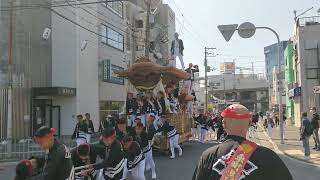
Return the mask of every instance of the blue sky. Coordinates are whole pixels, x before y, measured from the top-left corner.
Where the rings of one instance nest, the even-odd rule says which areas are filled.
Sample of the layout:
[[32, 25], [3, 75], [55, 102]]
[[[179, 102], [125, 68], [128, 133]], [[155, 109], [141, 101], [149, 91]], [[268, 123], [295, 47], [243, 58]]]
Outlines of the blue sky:
[[[248, 21], [253, 23], [257, 26], [268, 26], [274, 29], [279, 33], [281, 40], [287, 40], [291, 37], [293, 30], [293, 10], [297, 10], [298, 14], [311, 7], [315, 8], [311, 11], [304, 15], [307, 16], [317, 15], [317, 11], [320, 7], [320, 0], [164, 0], [164, 2], [169, 4], [176, 14], [176, 30], [180, 33], [180, 37], [184, 40], [185, 48], [185, 63], [193, 62], [201, 67], [203, 72], [204, 46], [214, 47], [218, 48], [215, 52], [222, 55], [212, 58], [208, 61], [210, 66], [219, 67], [220, 62], [236, 60], [237, 66], [244, 67], [251, 67], [251, 62], [254, 62], [255, 72], [264, 73], [264, 59], [263, 48], [276, 42], [276, 38], [271, 32], [264, 30], [258, 30], [255, 36], [249, 39], [242, 39], [236, 32], [228, 44], [224, 39], [216, 27], [221, 24], [240, 24]], [[176, 64], [180, 67], [180, 62]], [[213, 72], [214, 75], [219, 72]]]

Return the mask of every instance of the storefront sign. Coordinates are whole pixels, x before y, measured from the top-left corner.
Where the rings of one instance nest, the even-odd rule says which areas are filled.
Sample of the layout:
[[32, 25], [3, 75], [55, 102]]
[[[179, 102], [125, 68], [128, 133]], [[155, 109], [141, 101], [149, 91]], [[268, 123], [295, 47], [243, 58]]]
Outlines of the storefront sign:
[[58, 88], [58, 95], [61, 96], [75, 96], [76, 93], [74, 88]]
[[113, 72], [116, 71], [122, 70], [125, 68], [111, 64], [110, 60], [104, 60], [103, 62], [102, 69], [103, 73], [102, 74], [102, 81], [116, 84], [123, 85], [124, 85], [124, 78], [119, 77]]
[[34, 97], [35, 96], [76, 96], [76, 90], [75, 88], [61, 87], [44, 87], [40, 88], [33, 88]]
[[288, 95], [290, 98], [294, 97], [298, 97], [301, 96], [301, 87], [297, 87], [297, 88], [290, 89], [288, 93]]

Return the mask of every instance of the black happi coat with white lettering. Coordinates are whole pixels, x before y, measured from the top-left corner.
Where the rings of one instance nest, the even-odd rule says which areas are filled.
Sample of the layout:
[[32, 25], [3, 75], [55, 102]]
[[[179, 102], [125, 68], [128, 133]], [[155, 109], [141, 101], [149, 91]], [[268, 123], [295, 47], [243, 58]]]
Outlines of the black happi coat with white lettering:
[[128, 170], [132, 169], [138, 165], [141, 161], [145, 159], [144, 153], [142, 151], [138, 143], [134, 141], [128, 150], [125, 150], [125, 157], [127, 160], [127, 166]]
[[126, 132], [124, 132], [120, 131], [117, 127], [116, 130], [116, 136], [117, 140], [121, 142], [123, 138], [127, 135], [130, 136], [134, 136], [135, 133], [133, 128], [128, 126], [126, 129]]
[[174, 137], [174, 136], [178, 134], [178, 133], [174, 126], [171, 126], [167, 120], [157, 131], [156, 129], [156, 133], [164, 131], [162, 132], [166, 133], [168, 138]]
[[121, 143], [117, 140], [116, 140], [109, 146], [105, 146], [103, 154], [99, 153], [99, 156], [104, 159], [104, 161], [96, 164], [92, 167], [96, 170], [103, 169], [103, 174], [105, 179], [108, 180], [120, 180], [122, 177], [123, 173], [124, 161], [125, 163], [123, 149]]
[[[244, 171], [248, 174], [242, 174], [245, 176], [242, 180], [293, 180], [292, 176], [286, 166], [278, 156], [276, 153], [269, 149], [264, 147], [258, 146], [256, 150], [252, 155], [246, 165]], [[202, 155], [193, 175], [193, 180], [220, 180], [221, 174], [218, 173], [218, 171], [222, 171], [225, 167], [220, 163], [216, 163], [220, 160], [218, 159], [223, 160], [225, 156], [240, 145], [245, 139], [241, 137], [235, 136], [227, 136], [225, 142], [221, 144], [208, 149]]]
[[156, 129], [153, 123], [152, 123], [148, 126], [147, 133], [147, 137], [149, 141], [152, 141], [156, 132]]
[[128, 99], [127, 97], [126, 104], [126, 111], [127, 115], [136, 115], [138, 107], [138, 103], [137, 103], [136, 99]]
[[72, 139], [77, 138], [81, 138], [86, 139], [87, 137], [87, 135], [86, 135], [88, 132], [89, 127], [88, 124], [83, 121], [84, 122], [78, 122], [75, 127], [72, 137]]
[[38, 167], [42, 169], [42, 170], [38, 176], [32, 178], [36, 179], [43, 180], [65, 180], [70, 177], [73, 165], [72, 163], [71, 156], [69, 149], [63, 144], [56, 140], [54, 140], [54, 143], [52, 148], [50, 148], [49, 152], [47, 155], [38, 157], [37, 160], [39, 165], [40, 164], [44, 166], [42, 167]]
[[[96, 143], [94, 144], [90, 144], [89, 160], [85, 161], [85, 162], [79, 158], [81, 157], [79, 156], [77, 151], [77, 147], [76, 147], [71, 150], [71, 155], [74, 168], [75, 167], [83, 166], [96, 163], [96, 160], [99, 154], [103, 154], [105, 150], [105, 147], [101, 144]], [[96, 175], [95, 171], [92, 172], [88, 174], [90, 174], [89, 177], [83, 177], [84, 180], [88, 180], [90, 176], [90, 179], [94, 180]], [[81, 177], [83, 176], [80, 175], [78, 176], [76, 176], [76, 178]]]
[[134, 137], [134, 141], [135, 141], [139, 144], [141, 149], [143, 153], [146, 153], [150, 151], [151, 150], [151, 146], [149, 146], [148, 134], [147, 134], [145, 130], [144, 130], [140, 133], [142, 134], [136, 134], [135, 132], [133, 139]]

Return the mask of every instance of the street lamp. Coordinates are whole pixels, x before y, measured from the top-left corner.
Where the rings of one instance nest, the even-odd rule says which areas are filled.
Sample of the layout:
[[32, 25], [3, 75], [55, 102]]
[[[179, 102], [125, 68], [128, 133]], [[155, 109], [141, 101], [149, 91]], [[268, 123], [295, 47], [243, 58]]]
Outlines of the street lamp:
[[235, 31], [238, 31], [239, 36], [243, 38], [251, 38], [255, 33], [257, 29], [265, 29], [271, 31], [276, 36], [278, 45], [278, 71], [277, 76], [278, 82], [278, 86], [279, 108], [280, 131], [280, 136], [281, 144], [284, 144], [284, 130], [283, 126], [284, 124], [283, 120], [282, 103], [282, 95], [280, 89], [280, 83], [281, 63], [281, 53], [280, 55], [281, 44], [279, 36], [277, 32], [273, 29], [269, 27], [257, 27], [253, 24], [249, 22], [246, 22], [238, 26], [238, 24], [223, 25], [219, 25], [218, 28], [227, 42], [230, 40], [233, 35]]

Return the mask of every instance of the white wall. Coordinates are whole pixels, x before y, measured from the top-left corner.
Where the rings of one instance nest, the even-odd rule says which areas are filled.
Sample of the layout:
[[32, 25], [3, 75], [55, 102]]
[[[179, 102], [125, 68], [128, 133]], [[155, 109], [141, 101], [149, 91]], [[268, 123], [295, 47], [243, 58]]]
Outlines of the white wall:
[[[75, 32], [76, 28], [74, 25], [64, 20], [56, 14], [52, 13], [52, 35], [51, 33], [52, 41], [52, 87], [62, 87], [77, 88], [76, 77], [77, 68], [76, 53], [76, 40], [77, 36]], [[59, 97], [53, 99], [53, 105], [61, 106], [61, 135], [71, 135], [75, 124], [72, 120], [72, 115], [76, 115], [76, 97], [64, 98], [66, 97]], [[56, 10], [62, 14], [69, 14], [66, 10], [60, 8]], [[70, 19], [75, 20], [75, 17], [69, 16]]]
[[[90, 113], [94, 124], [96, 129], [98, 129], [99, 123], [99, 90], [98, 67], [98, 42], [99, 37], [95, 34], [93, 34], [79, 27], [78, 26], [78, 31], [79, 37], [77, 45], [78, 62], [77, 73], [77, 113], [83, 114]], [[99, 23], [97, 18], [83, 11], [79, 10], [79, 15], [83, 17], [91, 23], [89, 23], [79, 18], [80, 24], [98, 33], [98, 26], [94, 26]], [[97, 16], [97, 6], [101, 6], [98, 4], [89, 5], [96, 10], [93, 10], [85, 6], [83, 7], [85, 8], [96, 16]], [[81, 52], [81, 46], [87, 39], [87, 47]]]
[[[76, 27], [72, 24], [52, 12], [52, 35], [51, 33], [52, 41], [52, 86], [63, 86], [72, 88], [76, 88], [76, 67], [77, 63], [76, 58], [77, 58], [76, 53], [77, 53], [76, 48], [77, 47], [76, 42], [77, 36], [76, 31]], [[58, 8], [57, 11], [62, 14], [69, 14], [67, 11], [61, 8]], [[75, 20], [74, 16], [69, 15], [68, 18]]]
[[[54, 104], [61, 106], [61, 128], [62, 135], [70, 135], [73, 130], [75, 122], [72, 121], [72, 115], [90, 113], [96, 128], [98, 128], [99, 121], [99, 102], [98, 63], [98, 39], [97, 35], [91, 33], [65, 20], [53, 13], [52, 14], [52, 86], [63, 87], [76, 88], [76, 97], [71, 98], [61, 97], [54, 99]], [[64, 8], [57, 9], [59, 12], [74, 21], [98, 33], [98, 28], [93, 24], [98, 24], [97, 19], [81, 10], [69, 7], [67, 12]], [[88, 40], [88, 44], [85, 50], [81, 51], [80, 49], [84, 40]], [[95, 8], [99, 5], [91, 5], [91, 7]], [[87, 9], [93, 12], [92, 9]], [[72, 10], [75, 14], [71, 13]], [[92, 23], [85, 22], [87, 21]]]

